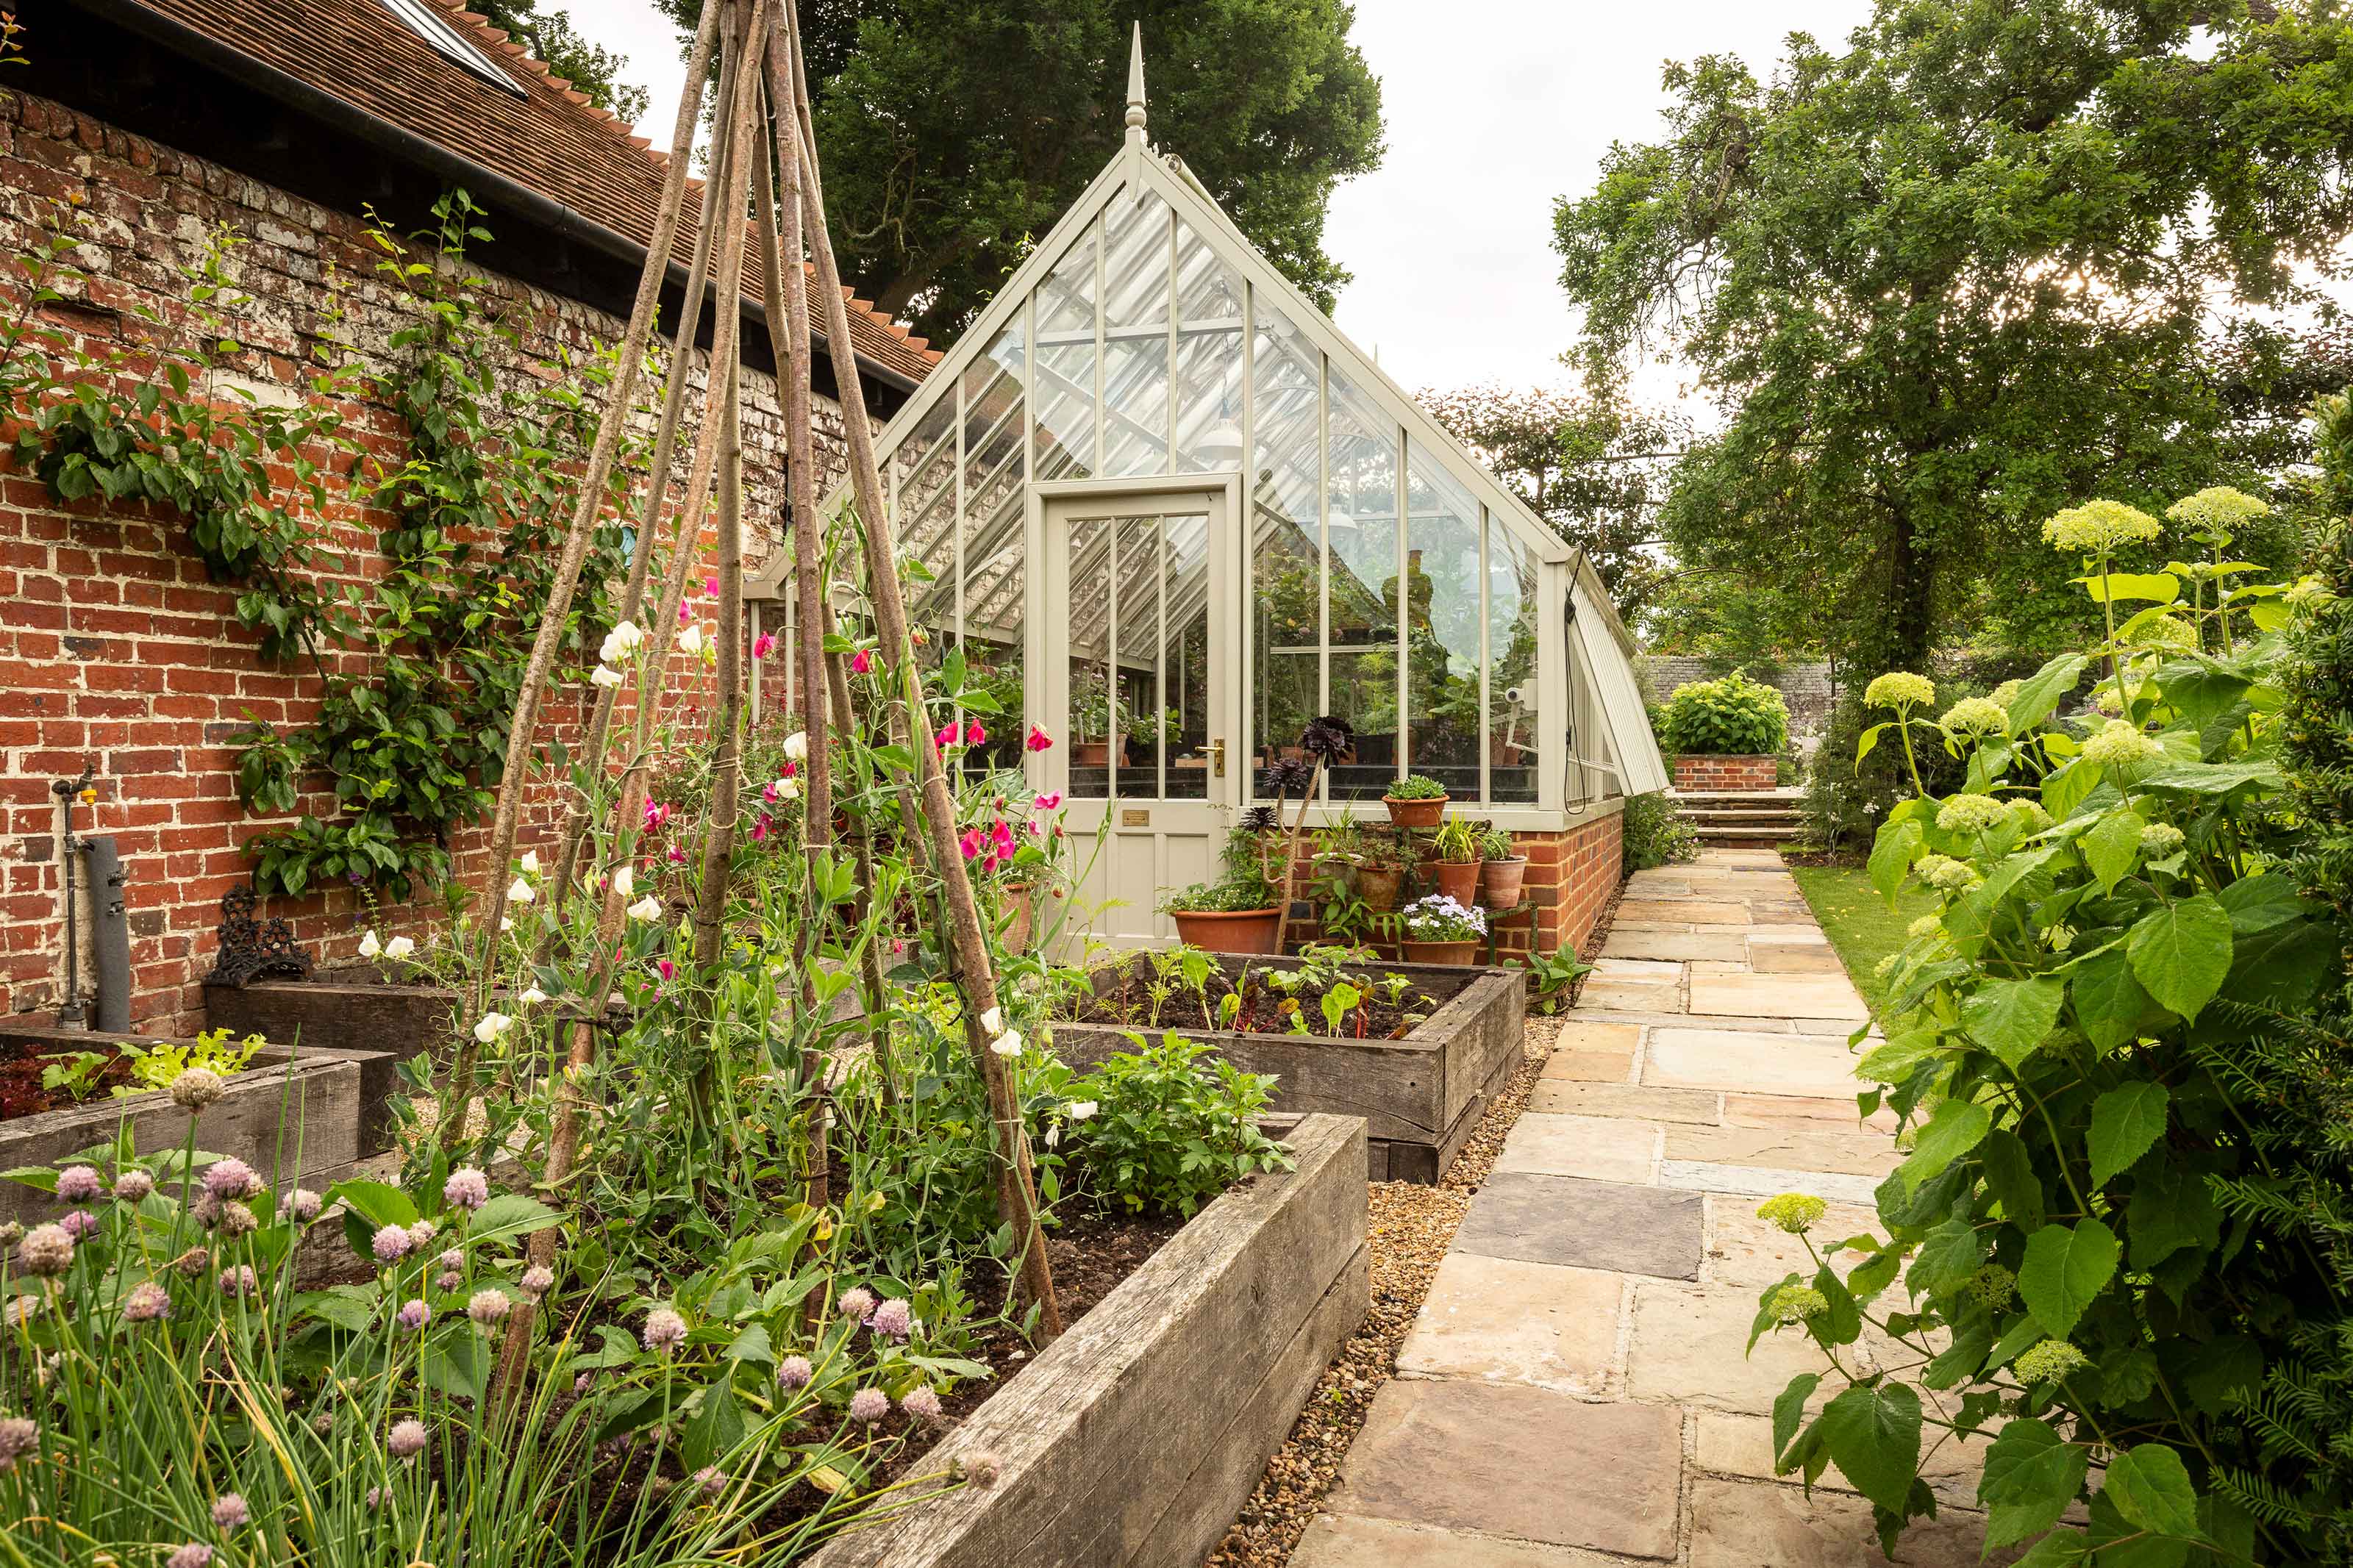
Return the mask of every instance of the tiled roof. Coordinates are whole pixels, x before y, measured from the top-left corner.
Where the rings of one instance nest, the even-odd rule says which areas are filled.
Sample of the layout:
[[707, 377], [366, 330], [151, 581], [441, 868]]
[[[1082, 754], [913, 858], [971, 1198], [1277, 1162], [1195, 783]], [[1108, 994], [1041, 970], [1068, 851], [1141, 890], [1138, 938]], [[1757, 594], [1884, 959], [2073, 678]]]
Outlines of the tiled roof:
[[[377, 0], [135, 0], [136, 5], [413, 135], [481, 164], [642, 247], [652, 236], [667, 157], [477, 15], [457, 9], [450, 0], [424, 0], [512, 78], [522, 96], [501, 90], [448, 59]], [[849, 321], [854, 346], [862, 361], [920, 382], [942, 356], [885, 315], [852, 298]], [[690, 253], [700, 208], [700, 181], [693, 182], [673, 255], [681, 262]], [[746, 257], [745, 297], [758, 300], [756, 269]], [[807, 281], [814, 320], [824, 321], [814, 276]]]

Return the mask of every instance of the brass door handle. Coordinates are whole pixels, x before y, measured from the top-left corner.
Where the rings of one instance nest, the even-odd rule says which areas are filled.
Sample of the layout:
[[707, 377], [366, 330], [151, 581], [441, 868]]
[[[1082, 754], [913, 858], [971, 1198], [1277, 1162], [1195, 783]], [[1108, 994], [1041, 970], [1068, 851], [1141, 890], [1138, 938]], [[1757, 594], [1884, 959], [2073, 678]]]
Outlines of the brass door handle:
[[1210, 740], [1207, 744], [1211, 756], [1215, 776], [1222, 778], [1226, 775], [1226, 741], [1222, 737]]

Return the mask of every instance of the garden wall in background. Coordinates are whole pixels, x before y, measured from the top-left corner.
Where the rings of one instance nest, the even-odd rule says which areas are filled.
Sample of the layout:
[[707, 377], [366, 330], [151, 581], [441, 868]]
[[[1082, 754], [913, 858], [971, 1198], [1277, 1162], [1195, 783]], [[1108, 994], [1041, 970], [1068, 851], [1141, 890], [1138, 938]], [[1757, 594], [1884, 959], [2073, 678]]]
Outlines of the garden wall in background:
[[1674, 788], [1683, 791], [1722, 791], [1770, 790], [1778, 786], [1778, 759], [1771, 755], [1708, 755], [1679, 752], [1672, 761]]
[[[1827, 663], [1800, 663], [1783, 666], [1767, 675], [1751, 673], [1751, 678], [1775, 687], [1782, 694], [1788, 710], [1791, 736], [1815, 736], [1826, 730], [1837, 693]], [[1708, 660], [1683, 656], [1644, 655], [1636, 661], [1648, 700], [1662, 706], [1683, 685], [1718, 678], [1724, 671], [1711, 668]]]
[[[75, 810], [79, 832], [114, 837], [126, 868], [135, 1029], [182, 1034], [200, 1026], [221, 894], [248, 879], [242, 843], [290, 817], [250, 816], [235, 794], [232, 737], [253, 721], [300, 725], [315, 710], [319, 678], [305, 668], [266, 664], [235, 615], [236, 584], [211, 582], [185, 542], [185, 520], [145, 508], [58, 504], [35, 478], [0, 468], [0, 1016], [57, 1006], [62, 986], [60, 813], [49, 784], [95, 763], [97, 803]], [[187, 286], [178, 268], [200, 258], [209, 230], [226, 224], [243, 239], [229, 260], [237, 285], [256, 299], [234, 327], [245, 353], [240, 388], [265, 401], [290, 402], [324, 333], [332, 329], [371, 370], [388, 365], [390, 335], [408, 322], [379, 279], [361, 216], [330, 209], [33, 96], [0, 95], [0, 241], [13, 256], [34, 243], [52, 201], [79, 201], [89, 214], [88, 239], [69, 259], [90, 278], [42, 314], [78, 346], [98, 353], [146, 332], [139, 310], [175, 315]], [[483, 296], [521, 342], [501, 370], [519, 378], [561, 351], [578, 356], [622, 335], [622, 321], [559, 296], [491, 275]], [[756, 519], [776, 516], [782, 495], [782, 422], [770, 377], [746, 371], [746, 468]], [[258, 913], [289, 917], [299, 941], [321, 960], [352, 957], [365, 911], [350, 890], [266, 901]], [[329, 518], [321, 541], [364, 575], [384, 567], [377, 542], [392, 514], [349, 510]], [[407, 449], [402, 425], [387, 407], [348, 405], [346, 427], [375, 455], [396, 462]], [[546, 791], [526, 800], [522, 846], [549, 843], [560, 802]], [[586, 711], [575, 693], [552, 700], [541, 739], [575, 735]], [[691, 705], [710, 689], [708, 670], [682, 658], [672, 673], [678, 698]], [[475, 826], [451, 845], [460, 876], [475, 873], [488, 832]], [[366, 917], [388, 931], [417, 928], [429, 911], [414, 908]], [[323, 792], [298, 805], [323, 819], [334, 804]], [[427, 222], [426, 213], [385, 214], [401, 230]], [[840, 465], [837, 442], [827, 441], [825, 489]]]

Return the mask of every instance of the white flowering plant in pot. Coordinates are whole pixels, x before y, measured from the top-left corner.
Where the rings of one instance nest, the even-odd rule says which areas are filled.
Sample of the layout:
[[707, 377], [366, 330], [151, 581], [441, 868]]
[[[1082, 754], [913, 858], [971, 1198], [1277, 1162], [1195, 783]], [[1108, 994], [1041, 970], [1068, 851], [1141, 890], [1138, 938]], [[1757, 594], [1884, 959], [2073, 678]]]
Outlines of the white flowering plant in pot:
[[[2281, 1441], [2264, 1414], [2267, 1373], [2294, 1360], [2297, 1333], [2334, 1331], [2346, 1305], [2307, 1249], [2281, 1244], [2262, 1221], [2283, 1177], [2269, 1166], [2259, 1107], [2236, 1094], [2231, 1049], [2306, 1005], [2340, 942], [2263, 849], [2280, 775], [2278, 665], [2290, 592], [2226, 553], [2233, 522], [2265, 510], [2254, 498], [2213, 489], [2169, 510], [2207, 559], [2135, 574], [2111, 569], [2120, 546], [2161, 537], [2158, 520], [2124, 504], [2097, 500], [2051, 518], [2043, 531], [2105, 612], [2105, 637], [1993, 693], [1936, 712], [1933, 681], [1900, 671], [1872, 681], [1867, 700], [1894, 713], [1862, 743], [1943, 744], [1968, 763], [1958, 793], [1900, 800], [1877, 832], [1869, 875], [1889, 900], [1908, 881], [1936, 900], [1883, 965], [1883, 1040], [1859, 1029], [1861, 1112], [1895, 1111], [1907, 1157], [1877, 1191], [1879, 1230], [1817, 1242], [1821, 1200], [1785, 1194], [1758, 1213], [1804, 1240], [1817, 1264], [1764, 1289], [1752, 1333], [1799, 1332], [1821, 1348], [1830, 1368], [1796, 1376], [1774, 1406], [1776, 1470], [1813, 1483], [1833, 1464], [1870, 1501], [1890, 1552], [1908, 1522], [1936, 1509], [1923, 1472], [1942, 1447], [1989, 1438], [1979, 1489], [1989, 1547], [2024, 1547], [2036, 1565], [2309, 1561], [2326, 1530], [2325, 1467]], [[2089, 677], [2090, 712], [2062, 715]]]

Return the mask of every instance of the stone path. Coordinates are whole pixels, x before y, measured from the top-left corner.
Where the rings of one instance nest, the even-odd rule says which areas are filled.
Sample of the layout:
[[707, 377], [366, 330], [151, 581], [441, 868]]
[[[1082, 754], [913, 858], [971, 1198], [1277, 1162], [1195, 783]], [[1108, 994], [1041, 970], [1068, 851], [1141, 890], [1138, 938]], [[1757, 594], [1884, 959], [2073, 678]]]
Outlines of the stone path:
[[[1689, 1568], [1859, 1568], [1882, 1563], [1867, 1505], [1832, 1471], [1812, 1497], [1771, 1477], [1770, 1405], [1794, 1373], [1822, 1365], [1808, 1342], [1771, 1335], [1743, 1355], [1759, 1290], [1808, 1263], [1801, 1243], [1754, 1217], [1759, 1197], [1794, 1189], [1831, 1201], [1820, 1233], [1835, 1237], [1873, 1227], [1872, 1189], [1896, 1163], [1888, 1121], [1858, 1127], [1848, 1035], [1868, 1014], [1776, 853], [1728, 848], [1632, 878], [1600, 960], [1488, 1183], [1479, 1192], [1325, 1506], [1292, 1556], [1292, 1568], [1588, 1568], [1668, 1562]], [[1941, 1516], [1906, 1534], [1900, 1560], [1931, 1568], [1978, 1563], [1977, 1455], [1946, 1447], [1927, 1467]]]

